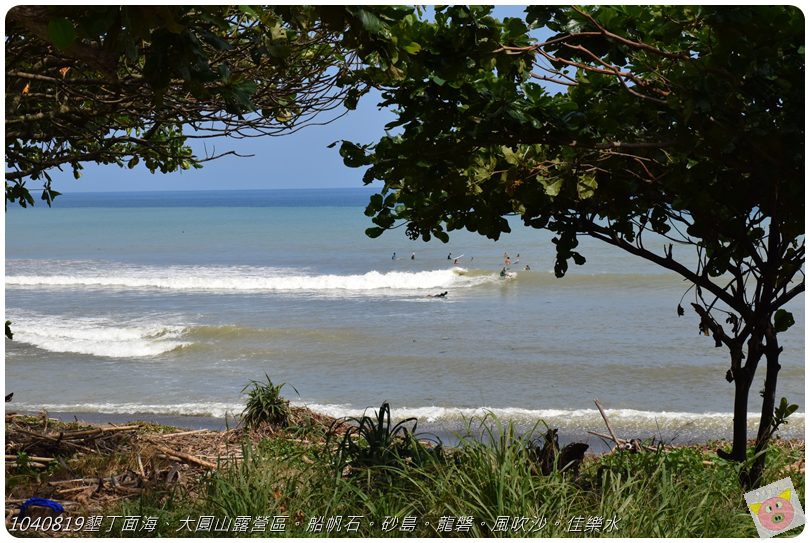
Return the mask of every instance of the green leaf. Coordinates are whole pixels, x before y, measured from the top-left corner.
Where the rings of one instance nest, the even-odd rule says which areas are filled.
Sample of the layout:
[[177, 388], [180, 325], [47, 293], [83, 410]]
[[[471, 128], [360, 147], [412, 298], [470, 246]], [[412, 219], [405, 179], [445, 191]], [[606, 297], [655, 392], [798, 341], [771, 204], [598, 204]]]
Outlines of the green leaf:
[[382, 34], [385, 30], [385, 24], [374, 14], [364, 9], [359, 9], [357, 13], [362, 25], [365, 30], [372, 34]]
[[596, 177], [591, 174], [586, 174], [579, 177], [577, 184], [577, 191], [580, 199], [587, 199], [593, 196], [597, 187]]
[[370, 200], [369, 207], [375, 210], [375, 212], [381, 210], [383, 206], [383, 197], [380, 193], [376, 193], [370, 196]]
[[420, 45], [415, 42], [411, 42], [401, 47], [403, 49], [410, 54], [414, 54], [418, 53], [422, 49]]
[[246, 5], [239, 5], [239, 10], [243, 13], [252, 17], [256, 19], [260, 19], [259, 15], [250, 6]]
[[517, 165], [519, 161], [519, 158], [513, 150], [509, 147], [505, 146], [501, 146], [501, 151], [503, 155], [506, 162], [512, 165]]
[[783, 332], [787, 330], [795, 324], [794, 316], [790, 312], [780, 309], [775, 312], [774, 318], [774, 327], [776, 332], [779, 333]]
[[434, 74], [429, 75], [429, 79], [435, 83], [440, 86], [443, 86], [446, 82], [446, 80]]
[[562, 187], [562, 181], [563, 180], [559, 179], [555, 181], [549, 183], [544, 181], [545, 193], [549, 196], [554, 197], [559, 195]]
[[370, 238], [376, 238], [380, 236], [384, 231], [384, 229], [379, 227], [370, 227], [365, 230], [365, 234]]
[[63, 50], [69, 47], [75, 41], [75, 30], [71, 22], [64, 18], [61, 17], [50, 20], [48, 24], [48, 36], [50, 40], [58, 49]]

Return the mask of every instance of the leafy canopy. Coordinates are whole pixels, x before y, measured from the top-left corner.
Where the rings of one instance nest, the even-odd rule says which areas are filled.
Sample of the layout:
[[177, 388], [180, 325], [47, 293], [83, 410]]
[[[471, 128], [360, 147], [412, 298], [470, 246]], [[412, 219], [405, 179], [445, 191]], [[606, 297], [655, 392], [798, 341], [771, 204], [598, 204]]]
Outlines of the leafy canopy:
[[286, 134], [314, 122], [328, 122], [354, 106], [369, 87], [355, 75], [394, 70], [398, 51], [392, 44], [389, 26], [397, 24], [413, 10], [395, 7], [323, 6], [239, 7], [231, 6], [17, 6], [8, 11], [6, 29], [6, 200], [26, 206], [34, 203], [25, 183], [30, 180], [44, 180], [42, 199], [49, 203], [58, 193], [51, 189], [51, 169], [69, 167], [77, 179], [86, 161], [132, 168], [142, 162], [150, 171], [171, 172], [195, 167], [221, 155], [194, 156], [188, 140], [218, 137], [243, 138]]
[[[371, 146], [344, 141], [340, 149], [347, 166], [366, 167], [364, 181], [383, 180], [382, 193], [372, 199], [367, 211], [377, 226], [367, 231], [371, 237], [404, 222], [410, 237], [447, 239], [447, 231], [467, 229], [495, 239], [511, 229], [505, 215], [518, 214], [526, 225], [556, 231], [556, 275], [564, 275], [571, 260], [580, 265], [586, 260], [577, 250], [577, 235], [588, 234], [671, 268], [707, 289], [738, 312], [748, 312], [746, 285], [751, 265], [763, 274], [762, 263], [773, 267], [773, 289], [784, 295], [770, 312], [786, 301], [791, 283], [803, 264], [804, 59], [802, 14], [795, 8], [775, 7], [615, 6], [586, 9], [529, 6], [525, 22], [511, 17], [499, 22], [483, 6], [439, 8], [435, 21], [412, 29], [407, 39], [418, 44], [420, 51], [408, 65], [405, 80], [376, 82], [385, 87], [383, 104], [397, 108], [399, 118], [388, 126], [393, 132]], [[671, 248], [657, 254], [642, 243], [650, 231], [699, 250], [698, 266], [690, 269], [672, 258]], [[528, 30], [545, 25], [557, 34], [540, 44], [532, 42]], [[738, 270], [743, 276], [729, 288], [713, 279]], [[542, 84], [550, 81], [562, 86], [562, 93]]]

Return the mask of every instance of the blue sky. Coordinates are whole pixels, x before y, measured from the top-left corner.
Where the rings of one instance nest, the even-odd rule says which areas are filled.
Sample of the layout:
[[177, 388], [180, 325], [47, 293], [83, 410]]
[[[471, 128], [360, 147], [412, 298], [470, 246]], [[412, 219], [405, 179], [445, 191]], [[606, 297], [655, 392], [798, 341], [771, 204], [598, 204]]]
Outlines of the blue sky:
[[[355, 169], [344, 166], [336, 148], [326, 148], [330, 143], [342, 139], [371, 144], [384, 134], [383, 126], [394, 118], [392, 112], [379, 110], [376, 106], [378, 95], [367, 95], [361, 101], [356, 110], [326, 126], [312, 126], [287, 136], [242, 140], [213, 139], [205, 143], [210, 152], [220, 153], [231, 150], [256, 156], [243, 158], [229, 156], [206, 163], [202, 169], [166, 174], [152, 174], [141, 165], [132, 170], [106, 165], [86, 164], [80, 179], [76, 181], [69, 170], [52, 172], [54, 189], [63, 193], [123, 191], [250, 189], [270, 188], [319, 188], [360, 187], [364, 169]], [[496, 6], [494, 14], [498, 17], [522, 17], [524, 6]]]

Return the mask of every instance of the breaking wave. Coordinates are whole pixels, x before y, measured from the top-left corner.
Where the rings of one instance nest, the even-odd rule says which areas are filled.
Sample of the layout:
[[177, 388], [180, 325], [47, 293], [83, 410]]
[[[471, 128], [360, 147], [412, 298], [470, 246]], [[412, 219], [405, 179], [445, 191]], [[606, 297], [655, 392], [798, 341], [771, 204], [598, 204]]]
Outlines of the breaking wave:
[[363, 274], [308, 274], [295, 270], [284, 271], [277, 268], [216, 268], [175, 266], [167, 268], [134, 268], [100, 274], [97, 270], [78, 270], [70, 274], [36, 275], [10, 275], [6, 277], [6, 287], [46, 287], [125, 289], [154, 289], [174, 291], [215, 291], [219, 292], [252, 291], [258, 292], [295, 291], [319, 292], [324, 291], [419, 291], [441, 288], [465, 288], [496, 281], [499, 277], [494, 273], [468, 273], [464, 268], [457, 268], [411, 272], [392, 271], [388, 272], [370, 271]]
[[185, 331], [185, 327], [159, 324], [149, 324], [135, 323], [122, 324], [104, 319], [75, 318], [68, 321], [51, 317], [28, 316], [13, 319], [15, 342], [27, 344], [50, 352], [71, 353], [113, 358], [129, 358], [152, 357], [190, 345], [178, 339]]

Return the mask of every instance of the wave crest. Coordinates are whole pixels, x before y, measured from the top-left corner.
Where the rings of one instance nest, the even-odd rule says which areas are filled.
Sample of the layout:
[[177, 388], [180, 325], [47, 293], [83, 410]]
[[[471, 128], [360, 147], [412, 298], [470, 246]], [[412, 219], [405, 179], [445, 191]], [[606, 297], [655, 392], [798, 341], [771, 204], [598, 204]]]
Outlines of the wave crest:
[[14, 319], [14, 341], [27, 344], [49, 352], [70, 353], [112, 358], [133, 358], [152, 357], [190, 345], [177, 339], [187, 330], [181, 326], [131, 323], [123, 325], [102, 319], [76, 319], [67, 324], [63, 321], [50, 317], [25, 317]]
[[161, 289], [177, 291], [294, 291], [416, 291], [441, 288], [464, 288], [498, 280], [496, 274], [469, 274], [462, 268], [409, 272], [392, 271], [388, 272], [370, 271], [363, 274], [303, 274], [297, 271], [282, 272], [276, 268], [269, 269], [213, 268], [194, 268], [173, 267], [167, 268], [125, 270], [119, 273], [99, 275], [90, 272], [67, 275], [13, 275], [6, 277], [6, 285], [10, 287], [77, 287], [131, 289]]

